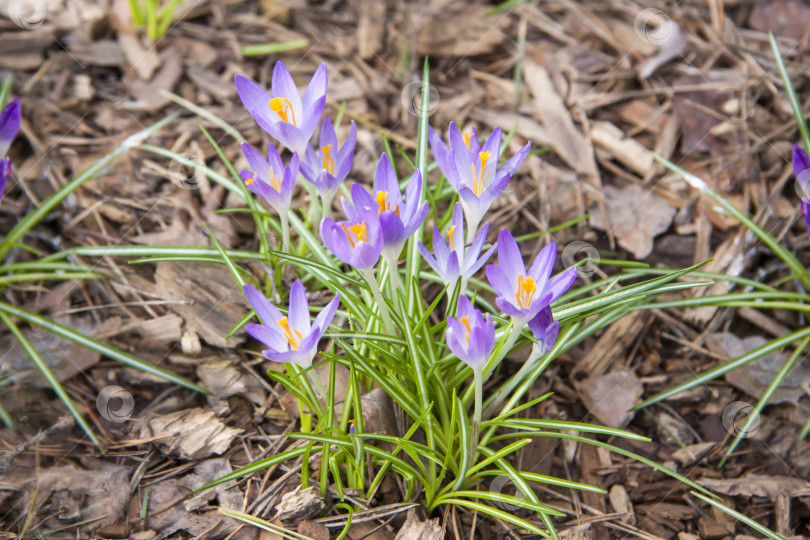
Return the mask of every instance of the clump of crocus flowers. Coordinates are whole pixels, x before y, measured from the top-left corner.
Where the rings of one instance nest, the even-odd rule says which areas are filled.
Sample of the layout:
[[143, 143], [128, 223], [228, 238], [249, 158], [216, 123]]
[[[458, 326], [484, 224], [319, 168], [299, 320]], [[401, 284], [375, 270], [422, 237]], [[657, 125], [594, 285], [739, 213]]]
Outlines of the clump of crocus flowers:
[[[512, 347], [527, 324], [536, 341], [531, 355], [516, 379], [553, 348], [560, 326], [554, 319], [550, 305], [568, 290], [578, 276], [573, 268], [552, 277], [556, 254], [556, 244], [545, 245], [527, 270], [518, 243], [507, 229], [499, 231], [496, 244], [486, 247], [490, 223], [481, 224], [491, 205], [501, 194], [532, 148], [529, 142], [505, 163], [500, 163], [502, 140], [500, 129], [493, 130], [482, 143], [475, 129], [461, 130], [451, 122], [446, 144], [431, 127], [429, 134], [430, 146], [439, 168], [458, 195], [458, 202], [450, 209], [449, 226], [443, 231], [433, 225], [432, 252], [419, 241], [417, 248], [453, 300], [458, 292], [454, 313], [447, 313], [445, 338], [449, 351], [473, 370], [475, 405], [473, 427], [476, 434], [482, 417], [482, 394], [484, 381]], [[338, 144], [338, 127], [327, 117], [323, 121], [318, 142], [313, 148], [310, 141], [324, 110], [328, 71], [322, 64], [311, 79], [302, 98], [288, 69], [278, 61], [273, 72], [270, 93], [249, 78], [237, 75], [235, 81], [240, 98], [260, 127], [292, 154], [286, 166], [276, 147], [270, 143], [266, 160], [252, 145], [242, 145], [249, 167], [240, 174], [250, 190], [265, 199], [279, 215], [283, 232], [282, 251], [290, 250], [286, 221], [299, 172], [304, 177], [311, 204], [321, 204], [318, 228], [323, 245], [335, 256], [337, 267], [342, 263], [358, 271], [367, 281], [387, 333], [395, 336], [402, 331], [395, 326], [380, 287], [381, 261], [385, 263], [394, 306], [407, 293], [400, 280], [400, 259], [406, 242], [423, 227], [431, 208], [425, 198], [425, 179], [418, 169], [401, 185], [401, 178], [385, 153], [379, 159], [370, 191], [357, 182], [348, 190], [352, 198], [339, 200], [346, 219], [331, 219], [330, 210], [334, 195], [351, 173], [357, 132], [353, 121], [342, 145]], [[300, 279], [292, 284], [286, 317], [257, 288], [246, 286], [244, 292], [262, 323], [248, 325], [247, 332], [268, 347], [263, 353], [269, 360], [294, 363], [305, 370], [311, 368], [319, 342], [339, 307], [337, 295], [311, 324], [306, 291]], [[476, 307], [467, 290], [471, 279], [497, 250], [498, 263], [486, 267], [486, 276], [496, 295], [495, 304], [511, 322], [498, 348], [494, 318]]]

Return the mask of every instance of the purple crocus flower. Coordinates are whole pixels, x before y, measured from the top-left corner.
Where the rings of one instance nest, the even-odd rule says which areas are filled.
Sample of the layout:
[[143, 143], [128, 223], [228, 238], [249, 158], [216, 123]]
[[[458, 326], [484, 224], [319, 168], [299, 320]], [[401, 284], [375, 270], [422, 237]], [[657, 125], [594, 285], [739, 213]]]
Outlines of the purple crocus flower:
[[447, 317], [446, 342], [452, 353], [475, 370], [481, 370], [488, 360], [494, 348], [495, 342], [495, 326], [490, 314], [483, 316], [480, 310], [475, 309], [469, 299], [465, 296], [461, 296], [458, 303], [457, 318]]
[[500, 127], [493, 131], [482, 146], [478, 143], [477, 134], [474, 130], [462, 135], [455, 123], [451, 123], [448, 130], [449, 148], [431, 127], [428, 134], [430, 145], [439, 167], [452, 186], [459, 194], [468, 226], [468, 241], [475, 237], [479, 223], [493, 202], [504, 190], [512, 175], [526, 157], [532, 145], [528, 143], [504, 165], [498, 169], [498, 163], [500, 156], [501, 132]]
[[318, 343], [333, 319], [339, 303], [339, 294], [320, 312], [313, 322], [311, 322], [306, 292], [300, 280], [295, 280], [290, 291], [288, 315], [284, 316], [257, 288], [246, 284], [243, 288], [244, 292], [262, 324], [251, 323], [246, 326], [247, 333], [267, 346], [263, 353], [269, 360], [277, 362], [292, 362], [305, 369], [310, 367], [317, 352]]
[[415, 171], [407, 183], [404, 201], [401, 194], [396, 174], [386, 154], [382, 154], [377, 164], [372, 196], [362, 186], [356, 183], [352, 185], [351, 192], [354, 208], [348, 205], [343, 205], [349, 219], [358, 219], [362, 216], [378, 217], [383, 237], [383, 255], [387, 261], [394, 263], [398, 257], [404, 244], [423, 222], [429, 210], [429, 203], [419, 204], [422, 186], [422, 179], [419, 170]]
[[485, 242], [489, 227], [489, 222], [478, 233], [471, 245], [467, 247], [464, 240], [464, 223], [461, 204], [457, 203], [454, 207], [448, 231], [448, 242], [447, 244], [439, 233], [438, 228], [434, 224], [433, 239], [434, 257], [420, 241], [418, 245], [419, 250], [432, 269], [438, 273], [448, 288], [453, 288], [460, 277], [464, 286], [471, 277], [478, 271], [494, 252], [495, 245], [481, 256], [481, 251]]
[[19, 98], [15, 98], [0, 111], [0, 199], [2, 199], [3, 192], [11, 173], [11, 159], [5, 156], [11, 143], [15, 137], [19, 129], [21, 118]]
[[289, 209], [294, 188], [299, 169], [299, 160], [298, 155], [294, 153], [290, 159], [289, 166], [285, 167], [279, 154], [273, 144], [268, 145], [267, 159], [265, 160], [255, 148], [246, 143], [242, 143], [241, 147], [250, 167], [250, 170], [242, 170], [240, 176], [251, 192], [266, 199], [269, 204], [281, 215], [286, 215]]
[[799, 185], [799, 191], [801, 198], [800, 206], [806, 225], [809, 235], [810, 233], [810, 156], [803, 150], [798, 143], [793, 146], [792, 158], [794, 174]]
[[[383, 236], [379, 221], [375, 216], [350, 216], [348, 221], [335, 222], [329, 218], [324, 218], [321, 223], [320, 230], [323, 243], [332, 253], [342, 261], [360, 270], [371, 268], [378, 262], [383, 248]], [[349, 207], [348, 202], [343, 207]]]
[[302, 100], [290, 72], [282, 62], [278, 61], [275, 65], [271, 83], [272, 96], [256, 83], [248, 78], [240, 75], [235, 76], [235, 84], [239, 95], [244, 105], [259, 125], [263, 129], [289, 149], [303, 155], [324, 110], [328, 80], [328, 72], [325, 64], [320, 65], [310, 81]]
[[488, 281], [497, 294], [496, 304], [500, 310], [512, 317], [516, 327], [521, 327], [536, 316], [540, 311], [567, 291], [576, 279], [578, 270], [572, 267], [550, 279], [556, 257], [556, 244], [550, 243], [542, 249], [527, 272], [517, 243], [508, 230], [501, 230], [498, 239], [498, 265], [489, 265], [486, 269]]
[[305, 150], [301, 171], [304, 178], [316, 187], [324, 200], [331, 200], [338, 187], [347, 177], [352, 167], [356, 140], [356, 124], [352, 120], [348, 139], [338, 148], [336, 132], [331, 120], [327, 117], [323, 121], [317, 151], [308, 145]]
[[535, 317], [528, 322], [529, 327], [538, 342], [535, 346], [535, 353], [540, 357], [544, 356], [552, 349], [556, 342], [560, 329], [559, 321], [554, 321], [550, 306], [547, 306], [539, 311]]

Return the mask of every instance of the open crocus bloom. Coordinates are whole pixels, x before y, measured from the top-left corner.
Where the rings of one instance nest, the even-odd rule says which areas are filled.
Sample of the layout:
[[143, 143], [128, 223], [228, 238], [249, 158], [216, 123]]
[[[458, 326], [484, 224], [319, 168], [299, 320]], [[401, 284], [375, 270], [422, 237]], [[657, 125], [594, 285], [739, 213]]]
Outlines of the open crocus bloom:
[[477, 140], [477, 134], [474, 130], [462, 135], [455, 123], [451, 123], [448, 130], [449, 148], [432, 128], [429, 129], [429, 142], [438, 166], [450, 183], [459, 194], [467, 222], [469, 241], [476, 235], [479, 223], [493, 202], [504, 190], [512, 175], [526, 157], [532, 145], [528, 143], [502, 167], [498, 168], [498, 163], [500, 156], [501, 132], [499, 128], [493, 131], [482, 147]]
[[[379, 260], [383, 246], [383, 239], [379, 221], [376, 217], [360, 216], [353, 220], [351, 215], [349, 221], [335, 222], [329, 218], [325, 218], [321, 221], [320, 230], [323, 243], [332, 253], [342, 261], [356, 268], [361, 270], [373, 267]], [[343, 207], [349, 207], [348, 202]]]
[[446, 342], [451, 351], [460, 359], [474, 369], [483, 368], [490, 356], [495, 344], [495, 327], [490, 315], [483, 316], [480, 310], [475, 309], [469, 299], [465, 296], [461, 296], [458, 301], [457, 318], [447, 317]]
[[294, 188], [299, 169], [299, 160], [298, 155], [294, 153], [287, 167], [285, 167], [277, 150], [272, 144], [268, 145], [267, 161], [265, 160], [257, 150], [247, 143], [242, 143], [241, 147], [248, 162], [251, 170], [242, 170], [240, 175], [248, 188], [251, 192], [266, 199], [271, 206], [281, 215], [286, 214], [289, 209]]
[[481, 256], [481, 251], [486, 239], [489, 227], [489, 222], [479, 232], [469, 247], [465, 246], [464, 235], [464, 222], [461, 205], [457, 203], [454, 207], [449, 228], [447, 232], [448, 240], [447, 244], [439, 233], [438, 229], [434, 224], [433, 239], [434, 257], [420, 241], [418, 245], [419, 250], [432, 269], [438, 273], [448, 288], [452, 289], [459, 278], [465, 283], [478, 271], [494, 252], [495, 245]]
[[393, 167], [384, 153], [378, 161], [374, 181], [373, 194], [369, 194], [360, 184], [353, 184], [351, 190], [353, 206], [343, 205], [349, 219], [359, 219], [363, 216], [376, 217], [379, 221], [383, 239], [383, 254], [388, 261], [395, 261], [401, 251], [404, 244], [423, 222], [430, 208], [427, 202], [419, 206], [422, 184], [421, 173], [417, 169], [408, 181], [404, 201], [401, 194], [398, 181]]
[[21, 115], [19, 100], [15, 98], [0, 111], [0, 199], [2, 198], [3, 192], [11, 173], [11, 159], [5, 156], [11, 143], [19, 130]]
[[559, 333], [560, 327], [559, 322], [554, 321], [551, 308], [547, 306], [540, 311], [535, 317], [528, 322], [529, 327], [538, 342], [535, 346], [535, 351], [538, 356], [543, 356], [549, 352], [555, 344]]
[[306, 292], [300, 280], [296, 280], [290, 289], [288, 316], [284, 316], [257, 288], [247, 285], [242, 288], [262, 324], [248, 324], [246, 328], [247, 333], [268, 347], [263, 353], [269, 360], [279, 362], [292, 362], [305, 369], [310, 367], [317, 352], [318, 343], [333, 319], [339, 303], [339, 293], [311, 322]]
[[319, 66], [309, 83], [302, 100], [291, 74], [283, 63], [278, 61], [275, 65], [271, 83], [272, 96], [256, 83], [248, 78], [240, 75], [235, 75], [235, 84], [239, 95], [244, 105], [259, 125], [263, 129], [291, 151], [304, 155], [310, 139], [323, 113], [328, 80], [328, 73], [325, 63]]
[[301, 171], [304, 178], [316, 187], [324, 199], [331, 201], [338, 187], [347, 177], [352, 167], [356, 140], [356, 123], [352, 121], [348, 137], [342, 146], [338, 147], [336, 133], [331, 120], [327, 117], [323, 121], [317, 150], [307, 145], [302, 163]]
[[498, 239], [498, 265], [489, 265], [486, 269], [487, 279], [497, 294], [496, 306], [512, 318], [516, 326], [523, 326], [551, 303], [565, 293], [577, 278], [577, 268], [571, 268], [550, 279], [556, 257], [556, 246], [553, 242], [545, 246], [537, 256], [527, 272], [517, 242], [507, 230], [501, 230]]

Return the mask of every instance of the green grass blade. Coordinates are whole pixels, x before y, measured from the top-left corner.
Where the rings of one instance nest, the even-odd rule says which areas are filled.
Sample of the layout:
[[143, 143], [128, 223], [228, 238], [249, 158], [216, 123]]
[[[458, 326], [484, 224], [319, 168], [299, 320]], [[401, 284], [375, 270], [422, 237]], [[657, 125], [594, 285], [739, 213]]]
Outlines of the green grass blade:
[[715, 499], [710, 498], [700, 493], [691, 490], [690, 494], [704, 502], [724, 512], [750, 527], [766, 537], [775, 540], [786, 540], [781, 536], [750, 518], [734, 510]]
[[769, 38], [774, 57], [782, 79], [785, 89], [788, 98], [800, 133], [805, 151], [810, 153], [810, 133], [794, 88], [786, 68], [775, 37], [773, 32], [769, 32]]
[[163, 368], [153, 365], [125, 352], [42, 316], [4, 302], [0, 302], [0, 313], [11, 315], [25, 321], [30, 324], [35, 325], [51, 333], [94, 351], [128, 366], [156, 376], [200, 393], [210, 394], [210, 392], [185, 378]]
[[636, 411], [673, 396], [679, 393], [714, 379], [728, 372], [800, 340], [810, 336], [810, 326], [796, 331], [780, 338], [775, 339], [745, 354], [713, 368], [691, 379], [657, 394], [630, 409], [630, 411]]
[[110, 163], [175, 119], [177, 115], [170, 115], [147, 128], [130, 136], [115, 149], [105, 155], [82, 173], [42, 202], [41, 206], [26, 214], [6, 235], [0, 246], [0, 260], [4, 259], [13, 244], [21, 240], [24, 235], [63, 201], [67, 197], [83, 184], [107, 169]]
[[0, 319], [6, 325], [25, 351], [56, 394], [64, 404], [77, 423], [103, 454], [105, 453], [102, 444], [93, 432], [91, 427], [86, 421], [74, 404], [72, 400], [59, 381], [45, 362], [17, 326], [6, 313], [0, 311]]
[[720, 194], [709, 187], [706, 182], [657, 154], [653, 153], [653, 158], [668, 169], [682, 177], [685, 181], [717, 203], [726, 213], [739, 221], [752, 232], [781, 259], [788, 265], [795, 275], [800, 278], [806, 289], [810, 289], [810, 275], [793, 253], [779, 242], [769, 233], [763, 229], [745, 214], [738, 209]]
[[750, 431], [759, 418], [761, 411], [768, 403], [773, 394], [786, 378], [798, 361], [810, 342], [810, 336], [807, 336], [794, 351], [788, 360], [779, 371], [758, 401], [754, 408], [748, 413], [746, 423], [737, 435], [720, 462], [718, 466], [722, 467], [729, 456]]

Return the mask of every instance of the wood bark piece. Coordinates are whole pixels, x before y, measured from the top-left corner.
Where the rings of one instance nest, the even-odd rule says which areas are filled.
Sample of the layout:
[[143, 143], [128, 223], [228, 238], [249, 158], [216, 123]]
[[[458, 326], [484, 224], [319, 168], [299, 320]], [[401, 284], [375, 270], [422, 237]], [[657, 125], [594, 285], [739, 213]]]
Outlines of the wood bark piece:
[[230, 428], [221, 421], [212, 410], [199, 408], [192, 408], [165, 415], [157, 415], [146, 418], [144, 422], [138, 424], [138, 437], [142, 439], [157, 438], [156, 444], [167, 453], [178, 456], [184, 459], [200, 459], [215, 454], [219, 455], [228, 450], [233, 439], [240, 434], [241, 430]]
[[600, 121], [592, 123], [590, 135], [595, 145], [608, 151], [612, 157], [632, 170], [643, 178], [653, 170], [654, 161], [649, 150], [633, 139], [627, 136], [620, 128], [609, 122]]

